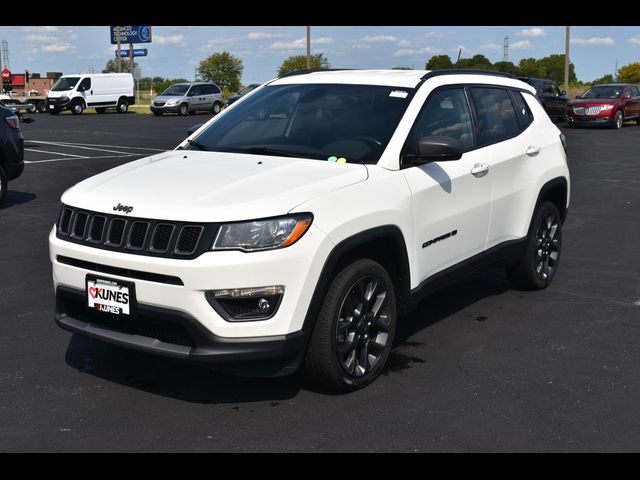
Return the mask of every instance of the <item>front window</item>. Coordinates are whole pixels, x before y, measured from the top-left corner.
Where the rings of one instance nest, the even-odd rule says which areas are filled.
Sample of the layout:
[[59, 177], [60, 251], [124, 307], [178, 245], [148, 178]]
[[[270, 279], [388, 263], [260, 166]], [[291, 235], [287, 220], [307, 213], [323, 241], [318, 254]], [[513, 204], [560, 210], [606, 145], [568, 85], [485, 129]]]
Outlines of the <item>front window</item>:
[[374, 163], [378, 160], [395, 130], [407, 107], [412, 89], [380, 86], [332, 84], [296, 84], [288, 85], [267, 86], [228, 111], [191, 141], [189, 148], [212, 151], [287, 156], [326, 160], [344, 159], [351, 163]]
[[249, 93], [261, 85], [259, 84], [251, 84], [243, 89], [242, 91], [237, 94], [241, 97]]
[[587, 99], [616, 99], [621, 97], [622, 87], [616, 86], [596, 86], [586, 91], [582, 96], [582, 98]]
[[77, 84], [81, 77], [60, 77], [51, 88], [52, 91], [67, 91], [72, 89]]
[[189, 85], [179, 84], [176, 84], [172, 85], [163, 92], [160, 94], [163, 96], [184, 96], [187, 92], [189, 88]]

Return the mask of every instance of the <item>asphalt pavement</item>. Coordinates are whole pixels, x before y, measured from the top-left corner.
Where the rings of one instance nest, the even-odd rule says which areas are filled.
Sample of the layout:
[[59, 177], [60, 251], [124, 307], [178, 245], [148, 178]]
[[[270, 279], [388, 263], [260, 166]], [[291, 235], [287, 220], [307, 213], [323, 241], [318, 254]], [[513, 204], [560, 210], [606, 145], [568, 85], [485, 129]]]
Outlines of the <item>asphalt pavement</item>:
[[236, 378], [123, 349], [75, 335], [56, 327], [53, 317], [54, 300], [47, 237], [55, 219], [61, 192], [84, 178], [137, 158], [175, 147], [186, 135], [187, 128], [210, 118], [209, 114], [185, 117], [108, 113], [104, 115], [34, 115], [35, 123], [23, 125], [28, 163], [22, 177], [10, 183], [6, 203], [0, 207], [0, 452], [190, 451], [365, 451], [516, 451], [639, 451], [640, 439], [640, 197], [640, 126], [628, 123], [622, 130], [561, 128], [568, 138], [572, 202], [564, 230], [562, 262], [549, 289], [532, 293], [513, 290], [500, 269], [485, 270], [425, 300], [402, 323], [386, 373], [367, 389], [339, 396], [315, 388], [298, 376], [272, 380]]

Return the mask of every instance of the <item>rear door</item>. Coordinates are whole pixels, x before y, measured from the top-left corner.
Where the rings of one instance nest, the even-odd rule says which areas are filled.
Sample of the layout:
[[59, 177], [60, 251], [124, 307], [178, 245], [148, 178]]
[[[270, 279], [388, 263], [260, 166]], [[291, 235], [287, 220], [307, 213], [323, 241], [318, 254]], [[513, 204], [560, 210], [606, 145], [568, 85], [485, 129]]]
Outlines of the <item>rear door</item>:
[[629, 88], [630, 95], [631, 97], [628, 102], [629, 107], [626, 113], [626, 117], [636, 117], [640, 116], [640, 88], [635, 85], [631, 85]]
[[211, 110], [212, 106], [214, 102], [214, 86], [211, 84], [202, 84], [201, 87], [201, 92], [204, 98], [203, 103], [202, 109], [207, 111]]
[[204, 97], [201, 93], [201, 85], [192, 85], [188, 91], [187, 96], [189, 103], [189, 109], [192, 111], [202, 110], [204, 102]]

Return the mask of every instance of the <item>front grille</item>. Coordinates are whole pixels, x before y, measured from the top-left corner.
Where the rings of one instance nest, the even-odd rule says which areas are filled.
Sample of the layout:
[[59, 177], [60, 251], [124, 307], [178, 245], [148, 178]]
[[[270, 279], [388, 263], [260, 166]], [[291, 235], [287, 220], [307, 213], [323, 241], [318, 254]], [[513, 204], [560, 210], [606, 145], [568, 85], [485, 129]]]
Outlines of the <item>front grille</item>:
[[214, 240], [218, 224], [207, 223], [195, 224], [183, 222], [124, 217], [82, 210], [67, 206], [63, 206], [58, 218], [56, 234], [58, 238], [96, 248], [142, 255], [186, 259], [194, 258], [209, 250]]
[[585, 113], [588, 115], [596, 115], [600, 113], [603, 110], [603, 106], [592, 106], [594, 107], [589, 107], [585, 109]]
[[583, 115], [585, 114], [585, 110], [584, 107], [573, 107], [574, 113], [579, 115]]
[[164, 106], [166, 102], [158, 101], [154, 101], [154, 106]]

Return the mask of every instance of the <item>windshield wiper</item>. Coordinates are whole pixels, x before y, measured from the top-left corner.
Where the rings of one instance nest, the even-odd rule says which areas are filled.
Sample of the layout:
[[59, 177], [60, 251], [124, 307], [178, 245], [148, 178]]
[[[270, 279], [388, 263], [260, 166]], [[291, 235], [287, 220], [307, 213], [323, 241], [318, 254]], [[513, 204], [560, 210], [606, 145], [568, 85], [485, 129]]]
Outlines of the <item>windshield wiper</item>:
[[241, 151], [252, 154], [265, 155], [281, 156], [290, 157], [301, 157], [308, 158], [308, 155], [300, 152], [293, 152], [288, 150], [269, 148], [271, 147], [250, 147]]
[[200, 143], [196, 141], [191, 139], [187, 139], [188, 143], [193, 146], [200, 150], [205, 151], [209, 151], [207, 147]]

